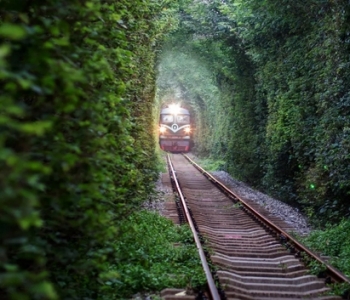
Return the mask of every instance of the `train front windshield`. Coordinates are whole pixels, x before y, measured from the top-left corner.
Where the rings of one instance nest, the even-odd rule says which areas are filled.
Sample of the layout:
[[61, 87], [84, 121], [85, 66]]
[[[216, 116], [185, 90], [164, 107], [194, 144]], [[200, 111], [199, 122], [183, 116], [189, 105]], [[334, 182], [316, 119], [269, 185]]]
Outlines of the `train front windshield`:
[[177, 115], [175, 117], [177, 118], [174, 118], [174, 116], [174, 115], [166, 114], [167, 115], [162, 115], [161, 119], [161, 123], [173, 123], [188, 124], [190, 123], [190, 119], [189, 115], [183, 115], [185, 114]]
[[178, 123], [189, 124], [190, 120], [189, 115], [177, 115], [177, 121]]
[[162, 123], [174, 123], [174, 119], [173, 115], [162, 115]]

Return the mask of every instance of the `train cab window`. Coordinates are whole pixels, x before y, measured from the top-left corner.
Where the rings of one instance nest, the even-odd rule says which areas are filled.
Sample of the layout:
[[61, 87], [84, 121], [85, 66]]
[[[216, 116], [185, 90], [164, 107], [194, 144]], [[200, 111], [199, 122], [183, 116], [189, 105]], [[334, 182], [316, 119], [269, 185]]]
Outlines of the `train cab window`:
[[173, 115], [162, 115], [162, 122], [167, 123], [173, 122], [174, 120]]
[[190, 119], [189, 120], [189, 115], [178, 115], [177, 118], [177, 122], [180, 123], [189, 123]]

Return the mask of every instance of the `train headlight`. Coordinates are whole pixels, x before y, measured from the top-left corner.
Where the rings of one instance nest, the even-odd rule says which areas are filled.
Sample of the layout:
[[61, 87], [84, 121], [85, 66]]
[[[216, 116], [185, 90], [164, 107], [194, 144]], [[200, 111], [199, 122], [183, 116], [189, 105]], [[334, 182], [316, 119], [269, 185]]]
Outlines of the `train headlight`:
[[190, 127], [187, 127], [183, 130], [187, 133], [190, 133], [191, 130]]
[[178, 104], [171, 104], [170, 103], [169, 108], [172, 114], [178, 114], [180, 110], [180, 105]]
[[159, 131], [161, 132], [159, 133], [165, 133], [166, 132], [166, 128], [164, 127], [160, 127]]

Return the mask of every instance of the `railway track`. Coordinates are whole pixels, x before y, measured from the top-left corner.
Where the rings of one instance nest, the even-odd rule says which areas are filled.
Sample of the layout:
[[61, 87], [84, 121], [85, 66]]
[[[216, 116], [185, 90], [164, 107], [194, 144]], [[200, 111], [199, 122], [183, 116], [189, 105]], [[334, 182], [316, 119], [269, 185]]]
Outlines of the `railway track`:
[[[327, 264], [327, 278], [318, 278], [310, 274], [300, 258], [306, 255], [323, 263], [319, 258], [292, 238], [283, 228], [284, 224], [282, 220], [271, 220], [262, 209], [251, 203], [242, 202], [225, 187], [221, 185], [219, 189], [214, 183], [215, 179], [208, 174], [210, 181], [201, 173], [205, 171], [196, 169], [192, 163], [182, 155], [168, 155], [168, 161], [171, 171], [171, 177], [177, 181], [173, 184], [177, 185], [177, 193], [186, 203], [184, 214], [190, 223], [193, 232], [199, 232], [201, 237], [205, 239], [212, 252], [209, 256], [209, 260], [215, 265], [216, 271], [214, 276], [218, 282], [214, 282], [212, 272], [204, 266], [212, 299], [233, 299], [248, 300], [257, 299], [261, 300], [274, 299], [317, 299], [321, 300], [342, 299], [336, 296], [327, 295], [330, 289], [326, 286], [325, 281], [341, 282], [348, 281], [346, 277]], [[197, 244], [203, 265], [206, 265], [207, 261], [200, 244]], [[225, 293], [219, 293], [216, 289], [219, 284]], [[195, 241], [199, 242], [199, 238], [195, 236]]]

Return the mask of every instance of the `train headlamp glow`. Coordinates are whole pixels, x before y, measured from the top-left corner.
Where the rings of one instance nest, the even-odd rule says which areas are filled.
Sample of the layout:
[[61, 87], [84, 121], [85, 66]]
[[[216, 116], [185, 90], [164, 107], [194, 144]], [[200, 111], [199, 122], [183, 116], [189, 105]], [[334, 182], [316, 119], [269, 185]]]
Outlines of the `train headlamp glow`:
[[166, 132], [166, 128], [164, 127], [160, 127], [159, 129], [160, 133], [165, 133]]
[[171, 104], [170, 103], [169, 108], [172, 114], [178, 114], [180, 110], [180, 106], [177, 104]]
[[190, 133], [191, 130], [190, 127], [187, 127], [183, 130], [187, 133]]

